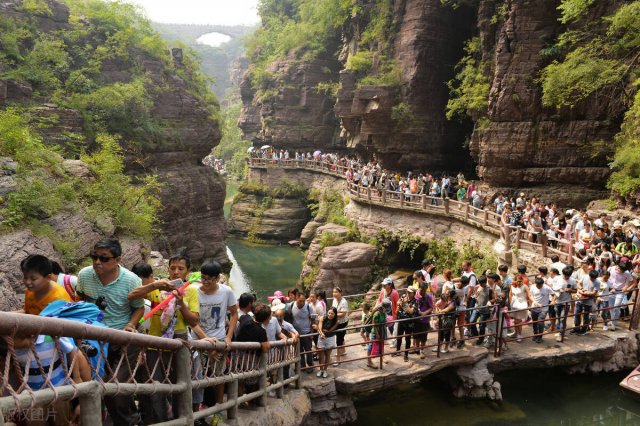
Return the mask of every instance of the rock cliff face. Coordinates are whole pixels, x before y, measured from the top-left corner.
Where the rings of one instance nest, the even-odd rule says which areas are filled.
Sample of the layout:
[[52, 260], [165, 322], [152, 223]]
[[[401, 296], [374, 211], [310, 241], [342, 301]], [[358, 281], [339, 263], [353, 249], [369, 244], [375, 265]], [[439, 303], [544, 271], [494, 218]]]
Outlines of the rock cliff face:
[[[163, 185], [161, 196], [163, 207], [158, 238], [153, 243], [153, 247], [169, 254], [183, 249], [196, 261], [211, 257], [223, 263], [228, 263], [224, 241], [226, 234], [226, 223], [222, 214], [226, 187], [224, 180], [211, 169], [203, 165], [201, 161], [221, 139], [219, 125], [203, 102], [191, 93], [187, 83], [175, 74], [166, 72], [166, 64], [142, 52], [136, 52], [136, 61], [104, 60], [99, 78], [104, 83], [130, 82], [132, 78], [132, 67], [141, 66], [149, 80], [153, 99], [151, 118], [163, 128], [151, 143], [138, 144], [122, 141], [127, 155], [127, 173], [135, 177], [141, 177], [147, 174], [156, 174]], [[46, 98], [34, 97], [30, 84], [9, 80], [0, 80], [0, 107], [12, 104], [42, 105], [32, 109], [34, 118], [54, 123], [37, 127], [47, 144], [63, 145], [67, 133], [83, 133], [85, 126], [80, 112], [48, 103]], [[36, 16], [34, 22], [43, 33], [68, 28], [69, 10], [64, 3], [54, 0], [46, 0], [52, 12], [50, 16]], [[0, 2], [0, 15], [11, 18], [32, 19], [20, 7], [20, 0]], [[0, 161], [0, 194], [11, 185], [11, 164]], [[172, 55], [176, 67], [181, 67], [182, 53], [180, 49], [174, 49]]]
[[267, 70], [275, 76], [267, 88], [256, 91], [252, 86], [249, 74], [245, 74], [240, 86], [243, 107], [239, 123], [247, 139], [251, 140], [256, 145], [268, 144], [292, 150], [311, 150], [334, 147], [336, 143], [337, 121], [333, 111], [334, 100], [331, 96], [318, 91], [317, 84], [332, 81], [340, 67], [336, 60], [318, 59], [302, 63], [292, 59], [274, 62]]
[[[560, 31], [558, 1], [542, 2], [530, 0], [513, 0], [504, 3], [503, 20], [496, 25], [491, 24], [492, 17], [497, 16], [496, 1], [484, 0], [479, 3], [478, 26], [481, 39], [483, 60], [489, 62], [493, 71], [488, 108], [488, 124], [476, 127], [471, 140], [471, 151], [478, 164], [478, 174], [489, 185], [502, 188], [535, 187], [534, 191], [547, 195], [565, 205], [584, 205], [587, 200], [603, 196], [604, 183], [609, 174], [607, 155], [611, 153], [613, 136], [618, 132], [624, 109], [621, 101], [605, 96], [591, 98], [569, 111], [543, 107], [541, 87], [535, 81], [542, 69], [549, 61], [542, 56], [541, 50], [551, 45]], [[603, 1], [594, 13], [604, 14], [613, 2]]]
[[[402, 84], [401, 89], [378, 86], [359, 86], [350, 72], [341, 72], [341, 85], [335, 110], [341, 121], [347, 145], [366, 155], [373, 153], [382, 161], [385, 167], [402, 170], [458, 171], [470, 168], [470, 160], [463, 148], [465, 135], [464, 126], [447, 120], [444, 113], [449, 94], [446, 82], [454, 77], [454, 67], [459, 58], [463, 42], [470, 35], [475, 17], [466, 6], [455, 10], [441, 4], [441, 0], [404, 0], [394, 2], [394, 23], [398, 29], [393, 45], [393, 58], [400, 68]], [[393, 115], [393, 108], [401, 102], [408, 106], [412, 112], [405, 117]], [[355, 42], [360, 35], [356, 32], [350, 42]]]
[[[475, 170], [491, 194], [499, 190], [511, 192], [527, 187], [529, 195], [538, 195], [566, 206], [584, 206], [590, 199], [606, 197], [605, 183], [610, 173], [608, 159], [613, 150], [613, 137], [618, 132], [626, 108], [624, 96], [613, 96], [605, 90], [571, 108], [557, 109], [543, 106], [541, 85], [538, 80], [544, 67], [562, 55], [555, 46], [558, 36], [568, 28], [559, 22], [559, 1], [505, 0], [451, 1], [461, 7], [443, 6], [441, 0], [393, 0], [391, 4], [393, 34], [387, 54], [400, 68], [400, 85], [372, 86], [359, 83], [356, 72], [345, 70], [349, 56], [370, 46], [361, 46], [362, 32], [377, 2], [357, 1], [363, 13], [352, 16], [342, 28], [342, 48], [337, 56], [343, 69], [328, 80], [340, 82], [333, 111], [339, 123], [333, 134], [338, 135], [339, 143], [366, 158], [376, 157], [387, 167], [402, 170], [452, 171]], [[314, 148], [327, 148], [328, 127], [321, 140], [309, 136], [318, 132], [306, 131], [302, 134], [282, 129], [295, 115], [292, 106], [298, 101], [289, 94], [299, 92], [286, 88], [291, 76], [275, 80], [272, 89], [279, 94], [262, 102], [245, 78], [243, 89], [244, 115], [241, 128], [257, 143], [267, 143], [280, 147], [301, 147], [292, 138], [314, 141]], [[462, 43], [472, 37], [480, 38], [479, 59], [490, 87], [486, 110], [466, 122], [450, 121], [444, 116], [450, 89], [445, 85], [456, 73], [455, 65], [465, 54]], [[605, 0], [590, 5], [588, 22], [603, 22], [601, 18], [614, 12], [622, 2]], [[329, 98], [325, 96], [320, 109], [307, 109], [303, 124], [327, 118]], [[296, 69], [304, 69], [304, 75], [319, 75], [322, 63], [306, 62]], [[603, 33], [605, 26], [596, 24], [587, 31]], [[404, 116], [395, 110], [401, 104], [409, 109]], [[579, 23], [569, 25], [569, 29], [585, 30]], [[284, 68], [278, 62], [273, 69]]]

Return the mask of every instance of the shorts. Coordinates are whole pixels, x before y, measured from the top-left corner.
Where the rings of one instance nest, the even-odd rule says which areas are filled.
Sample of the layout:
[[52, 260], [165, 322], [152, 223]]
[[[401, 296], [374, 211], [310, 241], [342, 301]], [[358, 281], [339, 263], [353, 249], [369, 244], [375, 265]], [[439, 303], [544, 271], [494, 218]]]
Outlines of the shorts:
[[413, 329], [414, 337], [418, 340], [425, 340], [427, 336], [426, 337], [426, 332], [428, 332], [430, 328], [429, 324], [421, 321], [416, 321], [414, 325], [414, 331]]
[[320, 349], [326, 350], [336, 348], [336, 336], [334, 335], [335, 336], [331, 336], [323, 338], [321, 337], [318, 339], [317, 348]]
[[338, 325], [335, 332], [336, 342], [337, 346], [343, 346], [346, 333], [346, 330], [343, 329], [347, 327], [348, 323], [349, 322], [346, 322], [342, 323], [338, 323]]

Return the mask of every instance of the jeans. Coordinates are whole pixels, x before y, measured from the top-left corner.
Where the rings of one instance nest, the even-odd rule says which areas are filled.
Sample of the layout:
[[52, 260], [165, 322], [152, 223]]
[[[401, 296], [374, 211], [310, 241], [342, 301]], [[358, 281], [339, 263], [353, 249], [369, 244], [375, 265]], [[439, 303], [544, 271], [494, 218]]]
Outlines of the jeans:
[[[470, 321], [470, 334], [474, 337], [479, 335], [482, 336], [485, 334], [486, 327], [487, 325], [486, 321], [490, 319], [490, 311], [487, 309], [477, 309], [472, 311]], [[479, 334], [478, 332], [478, 328], [476, 323], [479, 318], [481, 322], [479, 328]], [[484, 339], [484, 337], [480, 337], [479, 340], [481, 343]]]
[[565, 329], [566, 329], [566, 320], [563, 316], [564, 311], [567, 306], [565, 303], [558, 303], [551, 307], [555, 310], [555, 314], [557, 319], [557, 325], [556, 325], [558, 330]]
[[577, 301], [575, 307], [575, 314], [574, 318], [575, 330], [578, 332], [586, 332], [588, 328], [590, 315], [592, 308], [592, 304], [586, 304], [580, 301]]
[[[534, 334], [538, 335], [544, 333], [544, 321], [547, 315], [548, 311], [548, 307], [541, 307], [539, 308], [533, 308], [530, 310], [533, 321], [542, 321], [540, 322], [534, 322], [532, 325]], [[537, 338], [541, 340], [542, 336], [535, 336]]]
[[310, 352], [301, 356], [301, 367], [303, 368], [307, 366], [313, 366], [313, 362], [312, 343], [312, 337], [310, 336], [300, 337], [300, 346], [301, 352]]
[[619, 293], [615, 293], [613, 305], [615, 307], [611, 311], [611, 318], [613, 326], [617, 325], [617, 320], [620, 316], [621, 307], [626, 303], [626, 294], [621, 292]]

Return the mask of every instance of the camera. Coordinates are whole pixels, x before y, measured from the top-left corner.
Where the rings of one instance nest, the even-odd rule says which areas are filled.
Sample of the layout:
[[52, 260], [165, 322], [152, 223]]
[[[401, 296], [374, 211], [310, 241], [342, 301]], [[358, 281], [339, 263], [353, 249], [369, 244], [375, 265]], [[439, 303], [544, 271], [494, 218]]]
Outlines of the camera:
[[85, 353], [87, 357], [93, 357], [97, 355], [98, 354], [98, 350], [95, 346], [90, 344], [86, 342], [82, 342], [78, 344], [79, 348]]
[[107, 307], [107, 304], [104, 296], [100, 296], [95, 300], [94, 304], [102, 311], [105, 311]]

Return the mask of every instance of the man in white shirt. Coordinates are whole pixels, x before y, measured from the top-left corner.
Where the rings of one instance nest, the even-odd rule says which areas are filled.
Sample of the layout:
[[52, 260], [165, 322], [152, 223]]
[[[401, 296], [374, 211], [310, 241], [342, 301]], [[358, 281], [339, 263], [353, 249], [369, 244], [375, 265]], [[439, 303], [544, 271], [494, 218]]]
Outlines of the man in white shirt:
[[550, 297], [554, 294], [553, 290], [546, 284], [544, 278], [539, 276], [535, 278], [535, 285], [531, 286], [530, 289], [531, 295], [533, 299], [533, 305], [530, 311], [534, 322], [532, 325], [535, 336], [531, 339], [537, 343], [542, 343], [542, 335], [544, 332], [544, 321], [549, 310]]
[[592, 269], [581, 281], [577, 282], [577, 292], [579, 298], [575, 306], [574, 328], [571, 332], [571, 334], [582, 335], [586, 335], [589, 325], [591, 313], [595, 300], [599, 286], [598, 276], [598, 272]]

